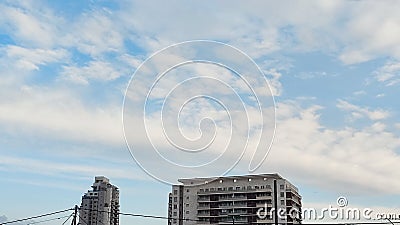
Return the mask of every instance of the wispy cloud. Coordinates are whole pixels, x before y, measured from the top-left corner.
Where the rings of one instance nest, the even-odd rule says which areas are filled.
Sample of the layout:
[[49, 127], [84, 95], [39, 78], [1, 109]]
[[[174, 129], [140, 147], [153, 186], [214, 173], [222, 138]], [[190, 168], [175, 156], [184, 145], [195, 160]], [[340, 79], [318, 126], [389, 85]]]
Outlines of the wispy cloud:
[[91, 141], [99, 141], [105, 143], [114, 143], [118, 144], [123, 143], [121, 112], [121, 106], [117, 103], [111, 105], [92, 108], [94, 107], [85, 106], [83, 102], [76, 98], [78, 97], [67, 89], [55, 89], [51, 88], [43, 89], [35, 87], [25, 86], [25, 87], [10, 91], [8, 97], [0, 100], [0, 123], [4, 129], [11, 128], [18, 128], [30, 134], [41, 135], [47, 135], [50, 137], [70, 140]]
[[342, 110], [349, 112], [350, 112], [351, 116], [352, 119], [355, 120], [366, 117], [367, 118], [374, 121], [378, 120], [382, 120], [387, 118], [390, 116], [390, 112], [385, 110], [379, 109], [370, 109], [366, 107], [363, 107], [352, 104], [344, 100], [338, 100], [337, 107]]
[[[400, 167], [396, 162], [400, 157], [396, 152], [400, 145], [398, 135], [387, 130], [384, 124], [377, 122], [371, 126], [367, 125], [358, 129], [353, 128], [331, 129], [324, 127], [319, 118], [319, 111], [320, 107], [316, 106], [308, 108], [303, 108], [289, 102], [278, 104], [278, 123], [275, 142], [267, 160], [263, 167], [267, 171], [280, 171], [290, 177], [308, 184], [321, 187], [327, 190], [349, 193], [372, 193], [376, 191], [396, 194], [394, 187], [400, 188], [400, 182], [395, 183], [388, 181], [387, 176], [398, 176], [393, 173], [394, 169]], [[379, 116], [373, 115], [374, 119], [382, 118], [378, 112]], [[369, 182], [373, 179], [380, 182]]]
[[118, 78], [123, 75], [122, 71], [118, 71], [112, 64], [106, 61], [90, 61], [87, 65], [83, 66], [63, 66], [63, 70], [61, 73], [64, 79], [73, 81], [74, 82], [84, 84], [88, 84], [90, 80], [94, 80], [109, 81], [114, 80]]
[[374, 71], [373, 75], [375, 76], [376, 80], [383, 83], [387, 86], [397, 85], [400, 81], [400, 61], [396, 61], [390, 60], [392, 61], [385, 62], [387, 63], [380, 68], [375, 71]]
[[59, 162], [51, 160], [31, 159], [32, 158], [5, 156], [3, 155], [0, 160], [0, 166], [3, 166], [2, 171], [8, 171], [30, 173], [39, 174], [45, 176], [50, 176], [59, 177], [66, 176], [72, 178], [78, 178], [84, 176], [90, 177], [96, 174], [103, 174], [110, 177], [123, 179], [134, 180], [146, 180], [146, 177], [138, 175], [131, 170], [127, 169], [130, 165], [118, 166], [114, 164], [107, 163], [111, 166], [97, 165], [89, 165], [86, 163], [83, 164], [67, 162]]
[[10, 45], [2, 49], [6, 56], [5, 60], [12, 64], [21, 69], [30, 70], [39, 70], [41, 66], [45, 66], [46, 64], [58, 62], [67, 62], [69, 54], [65, 49], [42, 49], [38, 48], [32, 49], [22, 47], [14, 45]]

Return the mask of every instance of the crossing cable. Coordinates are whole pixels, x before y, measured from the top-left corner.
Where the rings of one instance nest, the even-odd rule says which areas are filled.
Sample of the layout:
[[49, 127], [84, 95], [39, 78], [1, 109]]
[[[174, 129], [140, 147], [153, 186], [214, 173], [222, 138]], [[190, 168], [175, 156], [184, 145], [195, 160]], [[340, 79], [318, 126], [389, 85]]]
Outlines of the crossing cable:
[[[186, 218], [174, 218], [162, 216], [149, 215], [139, 214], [128, 213], [118, 212], [119, 215], [126, 216], [140, 217], [145, 218], [162, 219], [171, 220], [175, 220], [190, 221], [201, 222], [201, 220], [192, 219]], [[98, 212], [107, 213], [111, 213], [107, 211], [103, 211], [96, 209], [86, 209], [80, 208], [80, 210], [88, 211], [93, 212]]]
[[6, 222], [0, 223], [0, 225], [10, 224], [13, 223], [20, 222], [28, 220], [35, 219], [48, 216], [57, 214], [69, 211], [74, 210], [72, 207], [71, 209], [67, 209], [54, 212], [49, 213], [36, 216], [26, 218], [22, 219], [15, 220]]
[[[355, 222], [333, 223], [329, 222], [325, 223], [302, 223], [305, 225], [319, 225], [323, 224], [338, 225], [364, 225], [369, 224], [367, 225], [378, 224], [400, 224], [400, 221], [390, 221], [389, 219], [389, 222], [381, 221], [382, 222], [375, 221], [377, 222]], [[149, 215], [139, 214], [128, 213], [118, 212], [119, 215], [126, 216], [138, 217], [147, 218], [162, 219], [171, 220], [194, 221], [200, 221], [200, 220], [184, 218], [174, 218], [162, 216]], [[0, 223], [0, 225], [4, 225], [19, 222], [35, 219], [52, 215], [58, 214], [69, 211], [73, 211], [75, 209], [73, 208], [69, 208], [71, 209], [67, 209], [35, 216], [11, 221]], [[64, 218], [68, 216], [62, 216], [64, 217], [59, 217], [41, 221], [29, 223], [27, 224], [35, 224], [49, 221]], [[80, 208], [80, 210], [86, 210], [100, 212], [105, 213], [109, 213], [111, 212], [105, 211], [88, 209], [84, 209]], [[70, 214], [67, 219], [62, 225], [64, 225], [70, 218], [73, 214]], [[84, 222], [84, 221], [80, 215], [78, 214], [79, 218]]]
[[[379, 221], [374, 222], [370, 221], [372, 222], [353, 222], [333, 223], [329, 222], [323, 223], [303, 223], [303, 225], [322, 225], [326, 224], [333, 225], [370, 225], [389, 224], [400, 224], [400, 221], [396, 222], [397, 221], [390, 221], [394, 223], [392, 223], [383, 221], [381, 222], [377, 222]], [[185, 218], [175, 218], [162, 216], [148, 215], [140, 214], [126, 213], [120, 212], [117, 214], [124, 216], [140, 217], [144, 218], [163, 219], [170, 220], [189, 221], [201, 222], [201, 220]], [[81, 210], [89, 211], [102, 212], [110, 213], [111, 212], [92, 209], [82, 209], [81, 207]], [[272, 225], [275, 223], [269, 223]]]
[[70, 215], [62, 224], [63, 225], [74, 215], [73, 213], [71, 214]]
[[72, 213], [71, 215], [69, 215], [58, 217], [53, 218], [39, 221], [35, 221], [27, 223], [27, 225], [31, 225], [40, 223], [47, 222], [55, 220], [63, 219], [64, 218], [71, 217]]

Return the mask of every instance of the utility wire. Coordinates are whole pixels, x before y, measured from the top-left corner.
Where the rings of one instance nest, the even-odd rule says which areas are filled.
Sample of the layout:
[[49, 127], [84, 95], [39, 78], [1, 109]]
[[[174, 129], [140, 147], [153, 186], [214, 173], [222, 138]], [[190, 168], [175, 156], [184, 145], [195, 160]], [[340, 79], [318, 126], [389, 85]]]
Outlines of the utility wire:
[[63, 225], [72, 217], [74, 213], [70, 214], [70, 216], [61, 224]]
[[[184, 218], [174, 218], [162, 216], [148, 215], [140, 214], [126, 213], [120, 212], [117, 214], [124, 216], [140, 217], [145, 218], [161, 219], [172, 220], [192, 221], [200, 222], [201, 220], [192, 219]], [[325, 224], [334, 225], [362, 225], [387, 224], [391, 224], [390, 222], [386, 222], [382, 221], [383, 222], [353, 222], [333, 223], [329, 222], [323, 223], [301, 223], [304, 225], [321, 225]], [[109, 212], [107, 211], [103, 211], [91, 209], [80, 209], [83, 210], [93, 211], [100, 212]], [[400, 224], [400, 222], [391, 221], [395, 224]], [[269, 224], [274, 225], [274, 222]]]
[[[96, 209], [85, 209], [79, 208], [79, 210], [86, 210], [84, 211], [89, 210], [92, 212], [95, 211], [93, 212], [102, 213], [109, 213], [107, 214], [111, 213], [107, 211], [103, 211]], [[96, 219], [96, 221], [102, 223], [100, 224], [106, 225], [101, 221]], [[79, 213], [79, 218], [84, 221], [80, 215]], [[86, 225], [89, 225], [86, 223], [85, 221]]]
[[[362, 225], [369, 224], [367, 225], [378, 224], [400, 224], [400, 221], [391, 221], [387, 222], [381, 221], [383, 222], [356, 222], [334, 223], [302, 223], [305, 225], [321, 225], [325, 224], [334, 225]], [[119, 215], [126, 216], [138, 217], [147, 218], [160, 219], [173, 220], [194, 221], [202, 221], [200, 220], [184, 218], [174, 218], [162, 216], [149, 215], [139, 214], [128, 213], [118, 212]], [[23, 221], [34, 219], [61, 213], [74, 210], [74, 208], [69, 208], [71, 209], [67, 209], [50, 213], [40, 215], [22, 219], [0, 223], [0, 225], [4, 225]], [[50, 221], [67, 217], [67, 216], [63, 216], [65, 217], [59, 217], [41, 221], [29, 223], [27, 224], [35, 224]], [[86, 210], [100, 212], [110, 213], [111, 212], [105, 211], [88, 209], [84, 209], [80, 208], [80, 210]], [[69, 219], [73, 214], [69, 215], [66, 221], [65, 221], [61, 224], [64, 225]], [[84, 222], [86, 223], [82, 218], [78, 213], [79, 218]]]
[[35, 219], [43, 217], [52, 215], [61, 213], [73, 210], [75, 209], [70, 208], [72, 209], [67, 209], [63, 210], [50, 213], [40, 215], [27, 218], [15, 220], [13, 221], [11, 221], [0, 223], [0, 225], [3, 225], [13, 223], [20, 222], [28, 220]]
[[83, 222], [87, 225], [88, 225], [85, 221], [80, 215], [79, 213], [78, 216], [80, 218], [79, 223], [82, 221]]
[[50, 221], [57, 220], [68, 217], [71, 217], [67, 215], [66, 216], [58, 217], [45, 220], [37, 221], [35, 221], [27, 223], [27, 225], [29, 225], [41, 223]]
[[[141, 214], [125, 213], [120, 212], [117, 214], [124, 216], [128, 216], [139, 217], [146, 218], [161, 219], [165, 219], [170, 220], [175, 219], [173, 220], [191, 221], [200, 222], [201, 220], [192, 219], [184, 218], [174, 218], [162, 216], [148, 215]], [[95, 212], [102, 212], [109, 213], [111, 212], [98, 210], [92, 209], [84, 209], [80, 208], [80, 210]]]

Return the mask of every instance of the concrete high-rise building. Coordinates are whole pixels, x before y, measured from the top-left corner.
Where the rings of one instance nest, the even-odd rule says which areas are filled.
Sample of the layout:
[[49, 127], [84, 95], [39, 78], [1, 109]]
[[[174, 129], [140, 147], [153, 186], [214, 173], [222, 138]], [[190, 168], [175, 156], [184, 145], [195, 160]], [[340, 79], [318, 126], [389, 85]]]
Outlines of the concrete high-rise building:
[[288, 181], [277, 174], [261, 174], [259, 175], [251, 175], [219, 177], [204, 178], [182, 179], [177, 180], [182, 184], [172, 186], [172, 191], [169, 195], [168, 216], [169, 217], [168, 224], [173, 225], [225, 224], [255, 224], [259, 225], [274, 224], [301, 224], [301, 197], [298, 192], [298, 189]]
[[119, 225], [119, 191], [117, 187], [109, 183], [109, 179], [103, 176], [96, 176], [95, 181], [92, 186], [92, 190], [90, 190], [82, 196], [82, 200], [81, 205], [79, 211], [79, 225]]

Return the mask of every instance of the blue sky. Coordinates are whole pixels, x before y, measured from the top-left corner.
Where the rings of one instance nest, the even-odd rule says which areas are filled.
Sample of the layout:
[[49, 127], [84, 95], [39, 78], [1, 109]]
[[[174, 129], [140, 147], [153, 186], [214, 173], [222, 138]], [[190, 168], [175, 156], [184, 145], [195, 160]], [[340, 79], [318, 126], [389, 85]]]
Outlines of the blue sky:
[[[400, 52], [400, 28], [399, 1], [257, 1], [235, 2], [139, 1], [3, 1], [0, 6], [0, 183], [2, 190], [0, 213], [10, 220], [63, 209], [79, 204], [81, 195], [89, 188], [95, 175], [105, 175], [121, 189], [121, 212], [166, 216], [167, 212], [167, 196], [171, 187], [148, 176], [132, 159], [124, 139], [122, 120], [124, 93], [135, 70], [152, 54], [172, 44], [193, 40], [214, 40], [231, 45], [241, 50], [254, 60], [268, 79], [276, 105], [276, 135], [268, 157], [256, 173], [278, 172], [299, 187], [305, 207], [323, 207], [334, 203], [340, 194], [347, 197], [351, 206], [368, 207], [383, 211], [398, 211], [400, 199], [400, 122], [399, 118]], [[200, 101], [191, 108], [200, 115], [224, 116], [215, 106]], [[163, 220], [138, 219], [122, 217], [121, 223], [166, 224]], [[190, 114], [185, 117], [186, 129], [197, 128], [197, 117]], [[232, 170], [230, 174], [248, 174], [247, 165], [244, 161]], [[138, 141], [139, 151], [146, 153], [151, 147]], [[160, 166], [161, 176], [171, 176], [174, 172]], [[151, 166], [154, 159], [143, 154], [143, 160]], [[211, 176], [216, 176], [219, 169], [202, 171]], [[142, 109], [132, 108], [139, 115]], [[243, 161], [250, 159], [245, 154]]]

